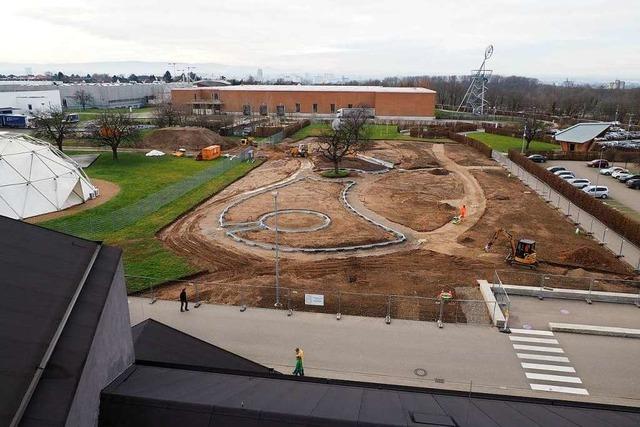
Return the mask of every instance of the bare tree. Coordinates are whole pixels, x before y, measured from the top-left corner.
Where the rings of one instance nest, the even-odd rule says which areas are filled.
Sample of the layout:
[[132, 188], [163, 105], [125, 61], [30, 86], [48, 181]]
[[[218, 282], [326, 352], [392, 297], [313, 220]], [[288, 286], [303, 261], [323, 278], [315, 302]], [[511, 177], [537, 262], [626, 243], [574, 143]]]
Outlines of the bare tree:
[[165, 127], [180, 126], [185, 126], [187, 113], [185, 106], [177, 105], [170, 103], [163, 103], [158, 106], [154, 112], [154, 124], [161, 128]]
[[339, 167], [342, 160], [345, 156], [353, 155], [363, 150], [368, 140], [367, 131], [367, 124], [369, 120], [369, 108], [365, 107], [358, 107], [349, 110], [344, 116], [334, 121], [330, 130], [323, 133], [319, 138], [319, 148], [322, 155], [334, 164], [334, 172], [336, 176], [339, 174]]
[[118, 159], [118, 154], [117, 150], [122, 143], [131, 142], [137, 135], [137, 127], [129, 114], [118, 111], [107, 111], [100, 114], [95, 121], [95, 125], [94, 136], [100, 144], [111, 147], [114, 161]]
[[54, 106], [52, 106], [47, 109], [39, 111], [33, 113], [36, 134], [50, 140], [55, 142], [59, 150], [63, 151], [63, 141], [74, 131], [76, 123], [69, 121], [68, 116], [62, 109]]
[[92, 95], [88, 92], [83, 89], [79, 89], [74, 93], [73, 98], [75, 101], [81, 105], [81, 109], [84, 111], [87, 105], [88, 104], [92, 103], [94, 99]]
[[530, 143], [537, 137], [543, 133], [548, 127], [548, 123], [536, 117], [535, 109], [534, 112], [525, 118], [524, 123], [523, 137], [525, 140], [525, 152], [529, 150]]

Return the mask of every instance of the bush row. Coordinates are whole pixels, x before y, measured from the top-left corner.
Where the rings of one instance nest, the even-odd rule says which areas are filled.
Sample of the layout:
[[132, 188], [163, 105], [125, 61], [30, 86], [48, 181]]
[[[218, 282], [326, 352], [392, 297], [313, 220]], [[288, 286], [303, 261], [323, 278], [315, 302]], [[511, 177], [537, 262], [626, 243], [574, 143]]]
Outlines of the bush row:
[[302, 128], [307, 126], [310, 124], [310, 120], [306, 119], [284, 126], [257, 126], [253, 135], [260, 138], [269, 137], [274, 135], [284, 130], [284, 136], [288, 137], [292, 135]]
[[492, 148], [482, 142], [454, 132], [449, 132], [448, 138], [456, 142], [465, 144], [474, 148], [482, 154], [488, 158], [492, 158]]
[[[523, 128], [505, 127], [485, 126], [485, 132], [487, 133], [518, 138], [522, 138], [523, 132]], [[545, 135], [540, 135], [535, 138], [537, 141], [541, 141], [554, 144], [558, 144], [551, 135], [543, 134]]]
[[633, 244], [640, 246], [640, 222], [634, 220], [628, 217], [582, 191], [572, 186], [564, 180], [536, 164], [515, 150], [510, 150], [508, 154], [510, 159], [527, 171], [549, 185], [552, 188], [564, 196], [574, 204], [599, 220], [609, 228], [617, 233]]
[[420, 127], [421, 126], [415, 126], [410, 128], [410, 137], [427, 138], [448, 137], [448, 132], [467, 132], [476, 131], [478, 127], [475, 123], [455, 122], [450, 122], [438, 125], [432, 125]]

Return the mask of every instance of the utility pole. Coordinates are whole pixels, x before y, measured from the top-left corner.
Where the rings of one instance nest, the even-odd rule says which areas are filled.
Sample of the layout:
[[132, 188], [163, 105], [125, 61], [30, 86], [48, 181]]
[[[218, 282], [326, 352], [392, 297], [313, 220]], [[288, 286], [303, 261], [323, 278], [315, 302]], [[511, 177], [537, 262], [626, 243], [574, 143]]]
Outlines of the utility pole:
[[278, 196], [278, 191], [273, 191], [272, 194], [274, 198], [274, 208], [275, 216], [274, 214], [275, 224], [275, 274], [276, 296], [276, 301], [274, 305], [277, 308], [281, 307], [282, 305], [280, 301], [279, 276], [279, 257], [278, 234], [278, 206], [277, 202]]

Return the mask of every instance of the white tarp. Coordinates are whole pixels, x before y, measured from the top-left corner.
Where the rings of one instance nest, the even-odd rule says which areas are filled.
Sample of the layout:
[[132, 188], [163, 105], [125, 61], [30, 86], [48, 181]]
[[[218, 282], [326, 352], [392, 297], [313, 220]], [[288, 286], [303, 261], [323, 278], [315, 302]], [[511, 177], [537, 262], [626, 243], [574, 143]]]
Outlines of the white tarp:
[[76, 163], [47, 142], [20, 134], [0, 132], [0, 215], [21, 219], [56, 211], [84, 202], [98, 195], [98, 189], [92, 185], [88, 178]]
[[151, 150], [145, 154], [145, 156], [150, 157], [160, 156], [164, 156], [165, 154], [164, 152], [157, 150]]

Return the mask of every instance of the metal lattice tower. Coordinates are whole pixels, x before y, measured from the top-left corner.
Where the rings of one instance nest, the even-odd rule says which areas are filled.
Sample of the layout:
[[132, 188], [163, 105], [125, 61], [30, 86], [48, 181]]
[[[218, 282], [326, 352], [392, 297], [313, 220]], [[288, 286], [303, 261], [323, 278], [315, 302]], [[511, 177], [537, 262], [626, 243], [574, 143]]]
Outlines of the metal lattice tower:
[[485, 97], [487, 88], [487, 84], [492, 73], [492, 70], [486, 69], [486, 63], [493, 53], [493, 45], [489, 45], [485, 50], [484, 59], [481, 65], [477, 70], [473, 70], [472, 80], [457, 110], [459, 113], [463, 106], [466, 107], [475, 115], [480, 116], [484, 115], [488, 103]]

